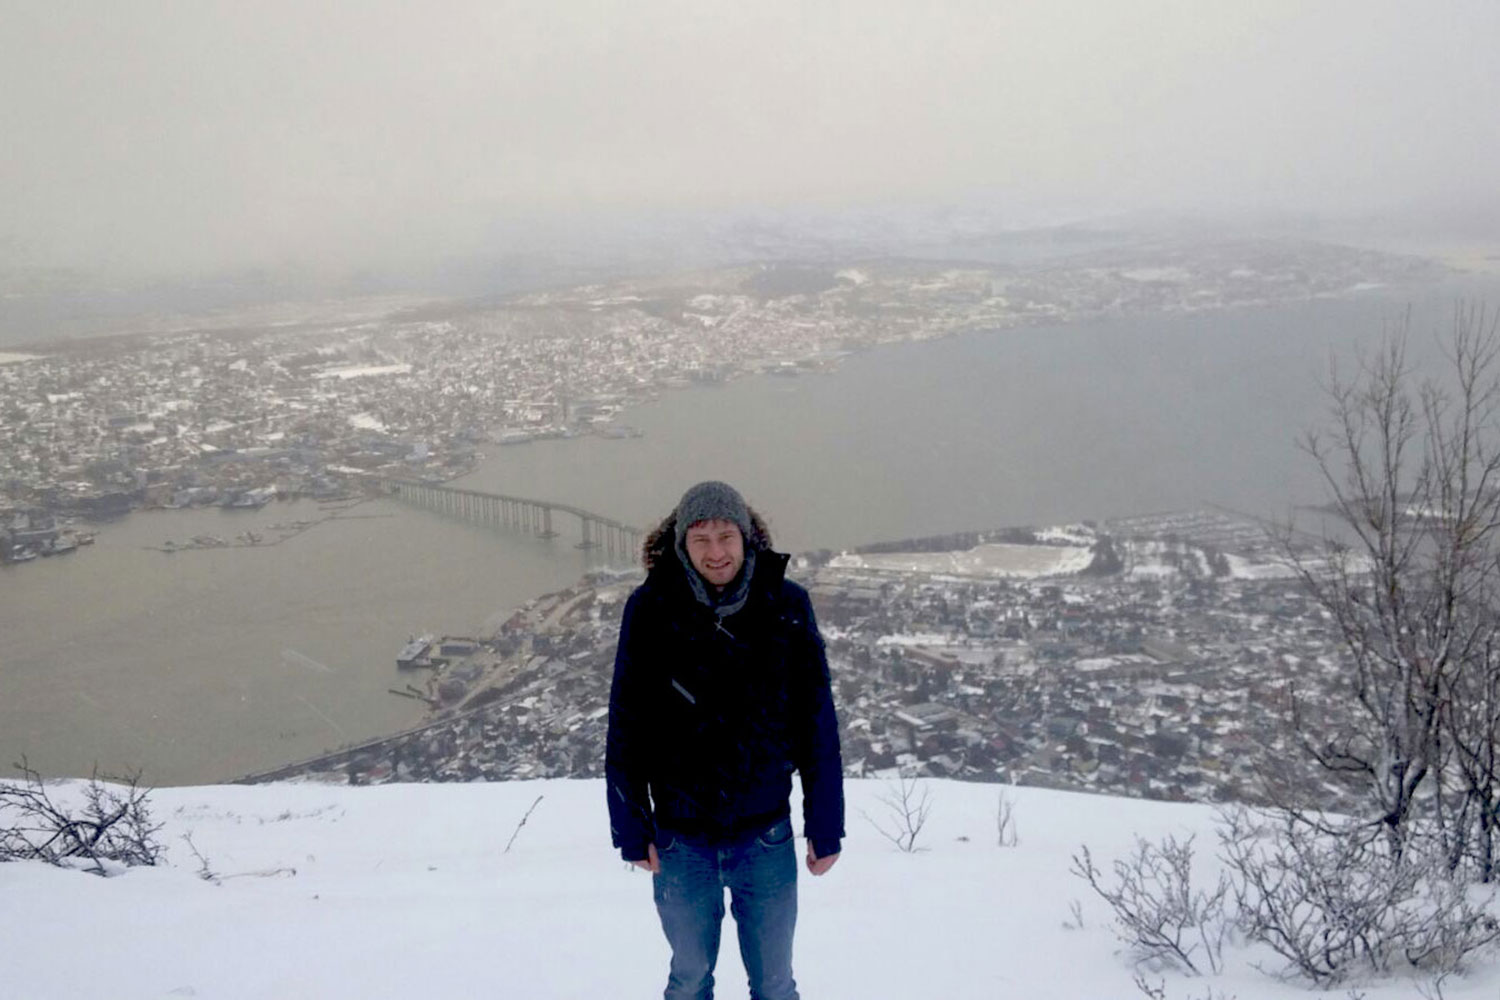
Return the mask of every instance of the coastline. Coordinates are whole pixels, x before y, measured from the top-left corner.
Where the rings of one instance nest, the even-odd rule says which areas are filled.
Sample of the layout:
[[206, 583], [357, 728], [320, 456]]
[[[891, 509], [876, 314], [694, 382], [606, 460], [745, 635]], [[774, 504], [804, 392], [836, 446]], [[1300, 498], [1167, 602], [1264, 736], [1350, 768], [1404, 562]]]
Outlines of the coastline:
[[[467, 623], [478, 623], [578, 578], [583, 556], [573, 551], [570, 538], [551, 544], [513, 535], [492, 539], [475, 530], [435, 516], [403, 514], [401, 521], [348, 519], [332, 534], [342, 538], [360, 528], [358, 545], [371, 552], [396, 546], [400, 551], [383, 560], [348, 559], [352, 551], [336, 538], [322, 538], [324, 531], [306, 533], [297, 545], [280, 548], [289, 558], [253, 555], [254, 545], [236, 549], [233, 555], [206, 550], [185, 559], [149, 553], [159, 566], [169, 562], [198, 581], [174, 598], [182, 607], [156, 607], [154, 622], [111, 612], [110, 622], [90, 624], [80, 632], [85, 645], [97, 644], [108, 669], [101, 668], [97, 677], [82, 679], [75, 667], [91, 662], [88, 655], [81, 656], [75, 635], [69, 633], [67, 658], [24, 633], [17, 634], [22, 649], [7, 656], [8, 667], [19, 657], [29, 669], [57, 671], [59, 677], [75, 677], [61, 697], [98, 700], [104, 726], [82, 725], [85, 732], [122, 726], [166, 734], [178, 752], [212, 727], [204, 720], [186, 718], [200, 711], [190, 700], [181, 697], [201, 682], [222, 686], [220, 671], [234, 679], [226, 692], [198, 698], [198, 703], [240, 711], [225, 700], [247, 692], [252, 703], [274, 703], [287, 731], [304, 745], [333, 746], [345, 742], [334, 726], [358, 737], [362, 728], [347, 692], [350, 682], [403, 709], [408, 720], [413, 708], [384, 693], [393, 674], [391, 635], [405, 636], [409, 630], [464, 630]], [[737, 386], [692, 382], [685, 393], [668, 393], [660, 386], [641, 398], [650, 399], [651, 423], [643, 423], [644, 437], [614, 440], [602, 435], [538, 441], [525, 447], [484, 449], [488, 457], [481, 466], [506, 480], [494, 489], [508, 491], [508, 484], [525, 485], [528, 492], [629, 518], [632, 511], [647, 519], [660, 501], [649, 488], [638, 502], [633, 493], [640, 479], [672, 479], [683, 473], [662, 465], [662, 447], [668, 443], [661, 420], [697, 418], [705, 406], [711, 412], [749, 403], [760, 406], [827, 398], [837, 385], [823, 379], [778, 377], [771, 379], [735, 379]], [[859, 528], [857, 538], [836, 539], [826, 531], [827, 521], [802, 521], [817, 503], [845, 504], [837, 490], [824, 501], [820, 482], [802, 483], [788, 499], [785, 485], [764, 478], [755, 484], [769, 510], [783, 513], [783, 528], [777, 535], [799, 549], [827, 538], [829, 544], [855, 544], [869, 539], [939, 533], [951, 524], [1049, 523], [1030, 511], [1020, 515], [976, 516], [973, 504], [918, 523], [897, 520]], [[166, 708], [158, 721], [153, 714], [116, 710], [115, 675], [128, 681], [138, 669], [136, 661], [160, 655], [154, 644], [143, 640], [139, 654], [115, 650], [116, 636], [129, 632], [136, 621], [158, 634], [189, 634], [194, 639], [173, 683], [182, 688], [156, 700]], [[391, 597], [377, 588], [368, 599], [380, 604], [380, 613], [359, 617], [329, 594], [331, 589], [365, 593], [358, 588], [394, 574], [413, 577], [412, 583], [425, 581], [426, 589], [492, 597], [468, 601], [483, 608], [472, 612], [443, 611], [444, 600], [432, 600], [430, 612], [413, 611], [408, 597]], [[254, 515], [229, 515], [211, 508], [179, 511], [146, 511], [148, 522], [128, 528], [128, 521], [108, 526], [105, 533], [113, 543], [119, 532], [144, 541], [143, 548], [166, 538], [202, 533], [225, 535], [216, 525], [249, 524], [252, 530], [262, 530]], [[282, 589], [298, 595], [301, 601], [324, 610], [315, 622], [303, 629], [299, 608], [275, 612], [298, 625], [270, 639], [277, 644], [267, 652], [226, 647], [251, 645], [232, 623], [249, 616], [253, 624], [261, 596]], [[908, 478], [914, 487], [943, 480], [924, 468], [895, 472], [876, 455], [867, 455], [856, 470], [870, 468], [883, 482], [881, 490], [899, 492]], [[889, 342], [871, 346], [893, 347], [891, 352], [852, 351], [845, 359], [861, 371], [867, 370], [872, 352], [899, 359], [902, 370], [927, 352], [925, 344]], [[269, 757], [280, 760], [305, 756], [301, 751], [275, 756], [276, 741], [254, 744], [252, 758], [213, 770], [210, 775], [240, 774]], [[594, 479], [606, 502], [576, 491], [576, 486], [537, 473], [536, 464], [562, 465], [566, 474]], [[1012, 352], [1011, 338], [992, 339], [976, 331], [962, 331], [964, 343], [988, 346], [985, 353]], [[1193, 317], [1173, 316], [1167, 326], [1201, 331], [1216, 326], [1199, 314]], [[1148, 333], [1164, 325], [1152, 317], [1141, 317], [1118, 327], [1121, 332]], [[913, 454], [932, 452], [933, 435], [944, 441], [953, 436], [948, 430], [927, 428]], [[114, 573], [97, 553], [89, 553], [86, 577]], [[1113, 322], [1088, 323], [1090, 339], [1098, 333], [1104, 346], [1116, 331]], [[495, 581], [510, 573], [523, 578], [506, 597], [495, 593]], [[517, 553], [547, 563], [548, 569], [512, 569]], [[325, 581], [311, 565], [318, 560], [330, 560], [338, 575]], [[1322, 306], [1286, 310], [1294, 323], [1297, 316], [1329, 312]], [[338, 638], [352, 635], [366, 652], [361, 660]], [[1099, 506], [1084, 496], [1073, 500], [1085, 516]], [[700, 455], [696, 444], [671, 438], [670, 450], [686, 449]], [[84, 590], [63, 600], [99, 601], [92, 591]], [[37, 565], [36, 585], [59, 574]], [[406, 545], [401, 537], [411, 526], [423, 540]], [[1019, 338], [1035, 346], [1057, 338], [1047, 336]], [[1004, 493], [1014, 495], [1021, 481], [1007, 478]], [[150, 576], [131, 576], [142, 587], [157, 586]], [[992, 488], [968, 484], [962, 492], [984, 493]], [[126, 758], [100, 754], [104, 759], [144, 760], [132, 751]], [[945, 347], [942, 352], [951, 368], [956, 355]], [[309, 662], [332, 667], [327, 673], [308, 667]], [[1233, 310], [1237, 319], [1262, 310]], [[688, 398], [702, 401], [686, 408], [678, 404]], [[898, 439], [892, 446], [905, 454], [907, 445]], [[403, 721], [379, 731], [388, 733], [402, 728]], [[564, 577], [555, 583], [543, 582], [548, 574]], [[101, 627], [108, 623], [114, 634], [106, 639]], [[288, 518], [279, 511], [270, 519], [284, 522]], [[1059, 519], [1072, 520], [1074, 512], [1058, 513]], [[1352, 296], [1353, 303], [1371, 301], [1365, 296]], [[606, 451], [615, 457], [595, 465]], [[270, 683], [281, 690], [263, 690], [262, 683]], [[1135, 509], [1165, 509], [1131, 503]], [[621, 415], [633, 423], [634, 410]], [[828, 428], [837, 438], [841, 425]], [[840, 476], [850, 473], [845, 459]], [[713, 473], [735, 475], [733, 468]], [[284, 629], [279, 623], [261, 631]], [[760, 461], [751, 455], [749, 469]], [[899, 513], [899, 494], [892, 513]], [[787, 510], [799, 515], [794, 524]], [[27, 730], [6, 726], [20, 735]], [[1367, 305], [1353, 311], [1369, 313]], [[1250, 334], [1262, 327], [1245, 327]], [[950, 344], [961, 338], [943, 337]], [[984, 424], [973, 425], [982, 434]], [[280, 739], [274, 730], [268, 739]]]

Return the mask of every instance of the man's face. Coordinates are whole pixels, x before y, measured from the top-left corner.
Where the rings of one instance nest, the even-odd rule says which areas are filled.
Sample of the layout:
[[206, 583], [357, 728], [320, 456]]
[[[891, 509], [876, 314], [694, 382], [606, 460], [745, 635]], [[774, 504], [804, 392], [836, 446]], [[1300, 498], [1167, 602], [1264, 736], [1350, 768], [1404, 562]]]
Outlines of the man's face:
[[722, 588], [734, 579], [744, 562], [744, 546], [741, 531], [733, 521], [713, 519], [694, 523], [688, 529], [685, 536], [685, 547], [695, 570], [713, 587]]

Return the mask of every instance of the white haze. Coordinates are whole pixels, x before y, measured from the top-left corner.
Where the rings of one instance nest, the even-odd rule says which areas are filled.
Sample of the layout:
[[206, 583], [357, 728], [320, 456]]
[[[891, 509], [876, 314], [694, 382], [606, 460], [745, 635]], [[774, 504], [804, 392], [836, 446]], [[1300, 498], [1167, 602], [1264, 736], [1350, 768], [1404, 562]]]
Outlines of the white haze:
[[1013, 221], [1141, 209], [1359, 212], [1492, 209], [1500, 139], [1494, 100], [1500, 89], [1500, 5], [1487, 0], [1362, 0], [1222, 2], [1159, 0], [762, 2], [706, 5], [695, 0], [371, 2], [0, 2], [0, 127], [8, 149], [0, 161], [0, 266], [106, 266], [124, 273], [184, 273], [231, 266], [341, 268], [420, 265], [503, 249], [517, 227], [564, 217], [575, 230], [593, 217], [624, 213], [647, 217], [757, 207], [985, 202]]

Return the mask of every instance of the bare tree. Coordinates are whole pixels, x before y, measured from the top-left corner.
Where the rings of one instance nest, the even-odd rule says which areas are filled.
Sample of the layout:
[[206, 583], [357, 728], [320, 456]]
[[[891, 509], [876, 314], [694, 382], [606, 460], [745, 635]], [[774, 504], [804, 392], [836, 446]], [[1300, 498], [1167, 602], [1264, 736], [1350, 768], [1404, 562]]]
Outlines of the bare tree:
[[1494, 882], [1497, 873], [1496, 840], [1500, 833], [1500, 730], [1500, 672], [1495, 663], [1500, 650], [1495, 648], [1495, 636], [1485, 639], [1482, 664], [1449, 680], [1443, 706], [1444, 720], [1452, 745], [1454, 765], [1462, 792], [1461, 805], [1455, 812], [1449, 855], [1450, 866], [1456, 869], [1462, 858], [1468, 858], [1479, 882]]
[[1442, 380], [1420, 377], [1407, 361], [1408, 315], [1372, 357], [1363, 358], [1352, 381], [1333, 373], [1329, 388], [1333, 416], [1328, 430], [1309, 434], [1302, 444], [1323, 475], [1343, 537], [1329, 537], [1318, 559], [1295, 554], [1301, 578], [1337, 626], [1349, 670], [1334, 719], [1321, 709], [1313, 722], [1305, 693], [1294, 697], [1293, 722], [1301, 745], [1321, 767], [1356, 783], [1368, 805], [1365, 820], [1381, 829], [1390, 857], [1400, 858], [1417, 826], [1440, 840], [1453, 868], [1472, 860], [1485, 880], [1492, 877], [1497, 814], [1496, 745], [1500, 729], [1500, 485], [1500, 348], [1495, 321], [1482, 310], [1460, 307], [1445, 345], [1449, 369]]

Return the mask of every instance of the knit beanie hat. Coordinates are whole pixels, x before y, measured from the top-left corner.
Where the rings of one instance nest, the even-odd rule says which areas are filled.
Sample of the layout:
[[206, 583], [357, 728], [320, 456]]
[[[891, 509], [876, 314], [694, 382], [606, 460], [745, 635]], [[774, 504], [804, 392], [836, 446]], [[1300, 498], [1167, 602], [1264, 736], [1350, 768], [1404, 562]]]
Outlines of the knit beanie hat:
[[744, 499], [731, 485], [718, 481], [704, 481], [688, 489], [681, 498], [675, 512], [675, 542], [680, 549], [684, 546], [687, 531], [692, 525], [702, 521], [718, 519], [732, 522], [739, 527], [745, 542], [745, 547], [749, 550], [752, 531], [748, 507]]

